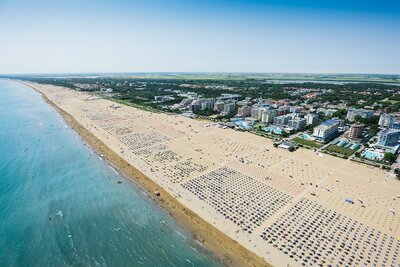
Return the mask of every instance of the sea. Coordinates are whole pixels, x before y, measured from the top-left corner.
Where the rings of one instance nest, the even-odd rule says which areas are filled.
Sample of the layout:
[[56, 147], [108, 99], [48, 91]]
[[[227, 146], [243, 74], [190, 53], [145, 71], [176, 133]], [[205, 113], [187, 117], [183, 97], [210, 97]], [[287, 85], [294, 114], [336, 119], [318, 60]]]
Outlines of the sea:
[[16, 266], [20, 267], [39, 266], [127, 266], [223, 266], [220, 262], [207, 251], [183, 229], [163, 210], [152, 201], [132, 182], [123, 177], [105, 161], [91, 150], [79, 136], [63, 121], [62, 117], [33, 90], [21, 84], [12, 81], [0, 79], [0, 266]]

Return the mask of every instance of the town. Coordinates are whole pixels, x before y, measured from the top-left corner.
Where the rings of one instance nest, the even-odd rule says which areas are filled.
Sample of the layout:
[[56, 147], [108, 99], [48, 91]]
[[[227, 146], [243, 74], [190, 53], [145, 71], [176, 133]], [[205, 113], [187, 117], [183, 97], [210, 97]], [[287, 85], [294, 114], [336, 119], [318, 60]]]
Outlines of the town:
[[[308, 104], [307, 101], [291, 101], [287, 99], [254, 99], [236, 94], [223, 94], [215, 98], [204, 98], [194, 92], [186, 92], [179, 95], [186, 97], [179, 103], [167, 107], [172, 110], [179, 109], [185, 117], [206, 117], [215, 121], [218, 127], [231, 128], [240, 131], [250, 131], [260, 135], [274, 138], [278, 147], [292, 151], [298, 147], [306, 147], [321, 152], [366, 163], [388, 169], [395, 161], [399, 147], [400, 131], [399, 113], [385, 113], [381, 110], [367, 109], [348, 107], [344, 104], [331, 106], [328, 102], [321, 106]], [[155, 96], [156, 101], [169, 101], [171, 96]], [[309, 93], [308, 89], [300, 89], [298, 93]], [[214, 115], [203, 116], [211, 111]]]
[[90, 92], [115, 101], [151, 111], [174, 113], [196, 119], [211, 120], [207, 127], [231, 128], [240, 131], [246, 131], [275, 140], [275, 147], [293, 151], [301, 147], [311, 149], [318, 153], [323, 153], [379, 167], [400, 174], [396, 161], [399, 150], [400, 130], [400, 86], [378, 83], [360, 83], [276, 82], [257, 80], [181, 80], [160, 79], [98, 78], [28, 78], [36, 82], [65, 86], [77, 90]]

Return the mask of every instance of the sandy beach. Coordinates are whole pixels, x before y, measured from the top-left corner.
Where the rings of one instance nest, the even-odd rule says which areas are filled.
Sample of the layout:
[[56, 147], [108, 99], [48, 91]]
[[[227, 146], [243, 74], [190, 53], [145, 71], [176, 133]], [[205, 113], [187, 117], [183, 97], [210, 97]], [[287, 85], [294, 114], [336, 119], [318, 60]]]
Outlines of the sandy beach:
[[[39, 92], [64, 118], [97, 153], [107, 159], [124, 174], [138, 184], [144, 192], [167, 211], [223, 262], [229, 266], [317, 266], [340, 265], [397, 266], [400, 262], [399, 252], [400, 248], [400, 182], [383, 170], [309, 150], [301, 149], [292, 153], [282, 149], [274, 148], [271, 140], [247, 133], [239, 132], [229, 129], [221, 129], [209, 122], [194, 120], [175, 115], [153, 113], [120, 104], [88, 94], [50, 85], [23, 83]], [[160, 196], [155, 196], [154, 191], [160, 192]]]
[[[178, 201], [173, 196], [136, 168], [130, 164], [123, 158], [112, 150], [105, 144], [88, 130], [84, 127], [72, 116], [48, 98], [46, 94], [36, 88], [33, 84], [24, 83], [24, 84], [39, 92], [46, 102], [55, 108], [64, 119], [90, 146], [94, 151], [106, 159], [126, 177], [130, 179], [135, 183], [155, 202], [164, 209], [181, 225], [192, 234], [195, 239], [202, 243], [203, 246], [210, 251], [222, 262], [228, 266], [272, 266], [254, 253], [248, 250], [210, 224]], [[155, 191], [159, 192], [160, 196], [154, 195]]]

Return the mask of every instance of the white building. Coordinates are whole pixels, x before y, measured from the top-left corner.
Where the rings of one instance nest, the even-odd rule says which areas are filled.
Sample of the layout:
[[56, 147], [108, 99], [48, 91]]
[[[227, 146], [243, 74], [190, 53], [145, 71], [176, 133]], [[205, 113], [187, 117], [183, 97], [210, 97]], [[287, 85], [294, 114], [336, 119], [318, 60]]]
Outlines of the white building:
[[190, 106], [191, 106], [191, 110], [194, 112], [207, 109], [211, 110], [212, 109], [214, 104], [214, 99], [212, 98], [208, 98], [210, 99], [197, 99], [193, 100]]
[[253, 107], [251, 111], [251, 117], [256, 120], [261, 120], [262, 116], [262, 113], [264, 109], [260, 107]]
[[227, 102], [229, 103], [225, 103], [224, 108], [224, 112], [227, 113], [231, 113], [231, 114], [235, 113], [236, 106], [234, 102]]
[[337, 117], [333, 118], [331, 118], [332, 121], [336, 121], [338, 123], [338, 127], [344, 127], [344, 121], [340, 119]]
[[287, 125], [289, 121], [289, 119], [292, 119], [292, 117], [287, 115], [283, 115], [281, 116], [275, 117], [273, 122], [275, 123], [273, 124], [284, 126], [282, 125]]
[[212, 109], [214, 105], [215, 100], [212, 98], [208, 98], [210, 99], [203, 99], [201, 102], [201, 110], [207, 110], [205, 109], [211, 110], [212, 110]]
[[322, 113], [326, 116], [328, 116], [328, 117], [333, 115], [337, 110], [338, 109], [332, 109], [318, 108], [317, 111], [318, 113]]
[[261, 121], [268, 124], [273, 122], [273, 121], [276, 116], [276, 112], [273, 110], [268, 110], [270, 109], [263, 111], [262, 114]]
[[214, 111], [219, 112], [220, 112], [224, 111], [224, 107], [225, 103], [224, 101], [216, 101], [214, 105]]
[[382, 114], [380, 117], [379, 122], [379, 126], [384, 127], [391, 127], [395, 121], [395, 120], [394, 116], [393, 116], [389, 114]]
[[317, 114], [313, 113], [309, 113], [307, 114], [306, 114], [304, 118], [306, 119], [306, 124], [308, 125], [312, 125], [318, 122], [319, 116]]
[[288, 126], [294, 129], [295, 130], [299, 130], [303, 129], [306, 125], [306, 119], [297, 117], [296, 117], [292, 119], [289, 119], [288, 124]]
[[240, 117], [247, 117], [251, 115], [251, 110], [253, 109], [249, 106], [245, 105], [239, 108], [238, 109], [237, 115]]
[[336, 136], [338, 132], [339, 122], [337, 121], [332, 120], [328, 120], [322, 123], [318, 126], [314, 128], [313, 135], [317, 139], [321, 141], [327, 141], [331, 139]]
[[392, 129], [383, 129], [383, 130], [379, 132], [378, 137], [377, 144], [378, 146], [387, 147], [395, 146], [399, 145], [400, 134], [400, 130]]
[[372, 118], [374, 115], [374, 111], [372, 110], [357, 109], [353, 108], [349, 108], [347, 114], [346, 119], [352, 122], [354, 121], [356, 116], [359, 116], [363, 118]]

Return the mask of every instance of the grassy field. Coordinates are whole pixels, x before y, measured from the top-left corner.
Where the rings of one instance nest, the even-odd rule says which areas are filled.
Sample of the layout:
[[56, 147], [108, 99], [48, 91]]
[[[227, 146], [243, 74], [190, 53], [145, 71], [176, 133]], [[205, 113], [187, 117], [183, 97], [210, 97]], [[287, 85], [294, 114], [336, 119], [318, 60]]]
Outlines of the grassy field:
[[400, 75], [361, 74], [317, 74], [295, 73], [128, 73], [122, 74], [111, 74], [106, 76], [117, 78], [155, 79], [169, 79], [192, 80], [246, 80], [250, 79], [259, 80], [282, 81], [293, 82], [297, 81], [328, 82], [361, 82], [384, 83], [400, 83]]
[[297, 144], [299, 144], [315, 148], [319, 148], [323, 146], [323, 144], [315, 142], [315, 141], [306, 140], [298, 137], [295, 138], [291, 140]]
[[343, 155], [348, 157], [349, 156], [353, 154], [356, 151], [348, 148], [342, 147], [340, 147], [335, 145], [331, 145], [327, 147], [326, 150], [332, 152]]
[[[149, 79], [194, 80], [260, 80], [280, 83], [301, 82], [319, 82], [344, 83], [348, 82], [363, 83], [388, 83], [400, 85], [400, 74], [344, 74], [336, 73], [338, 74], [328, 73], [324, 74], [312, 73], [253, 73], [237, 72], [232, 73], [222, 72], [214, 72], [210, 73], [206, 72], [144, 72], [142, 73], [85, 73], [53, 74], [46, 74], [46, 77], [74, 77], [78, 78], [93, 77], [106, 77], [118, 79], [125, 79], [129, 78], [136, 79]], [[42, 77], [38, 74], [29, 76], [33, 77]], [[11, 75], [0, 75], [0, 77], [8, 77]], [[17, 78], [21, 76], [18, 75], [13, 75]]]

